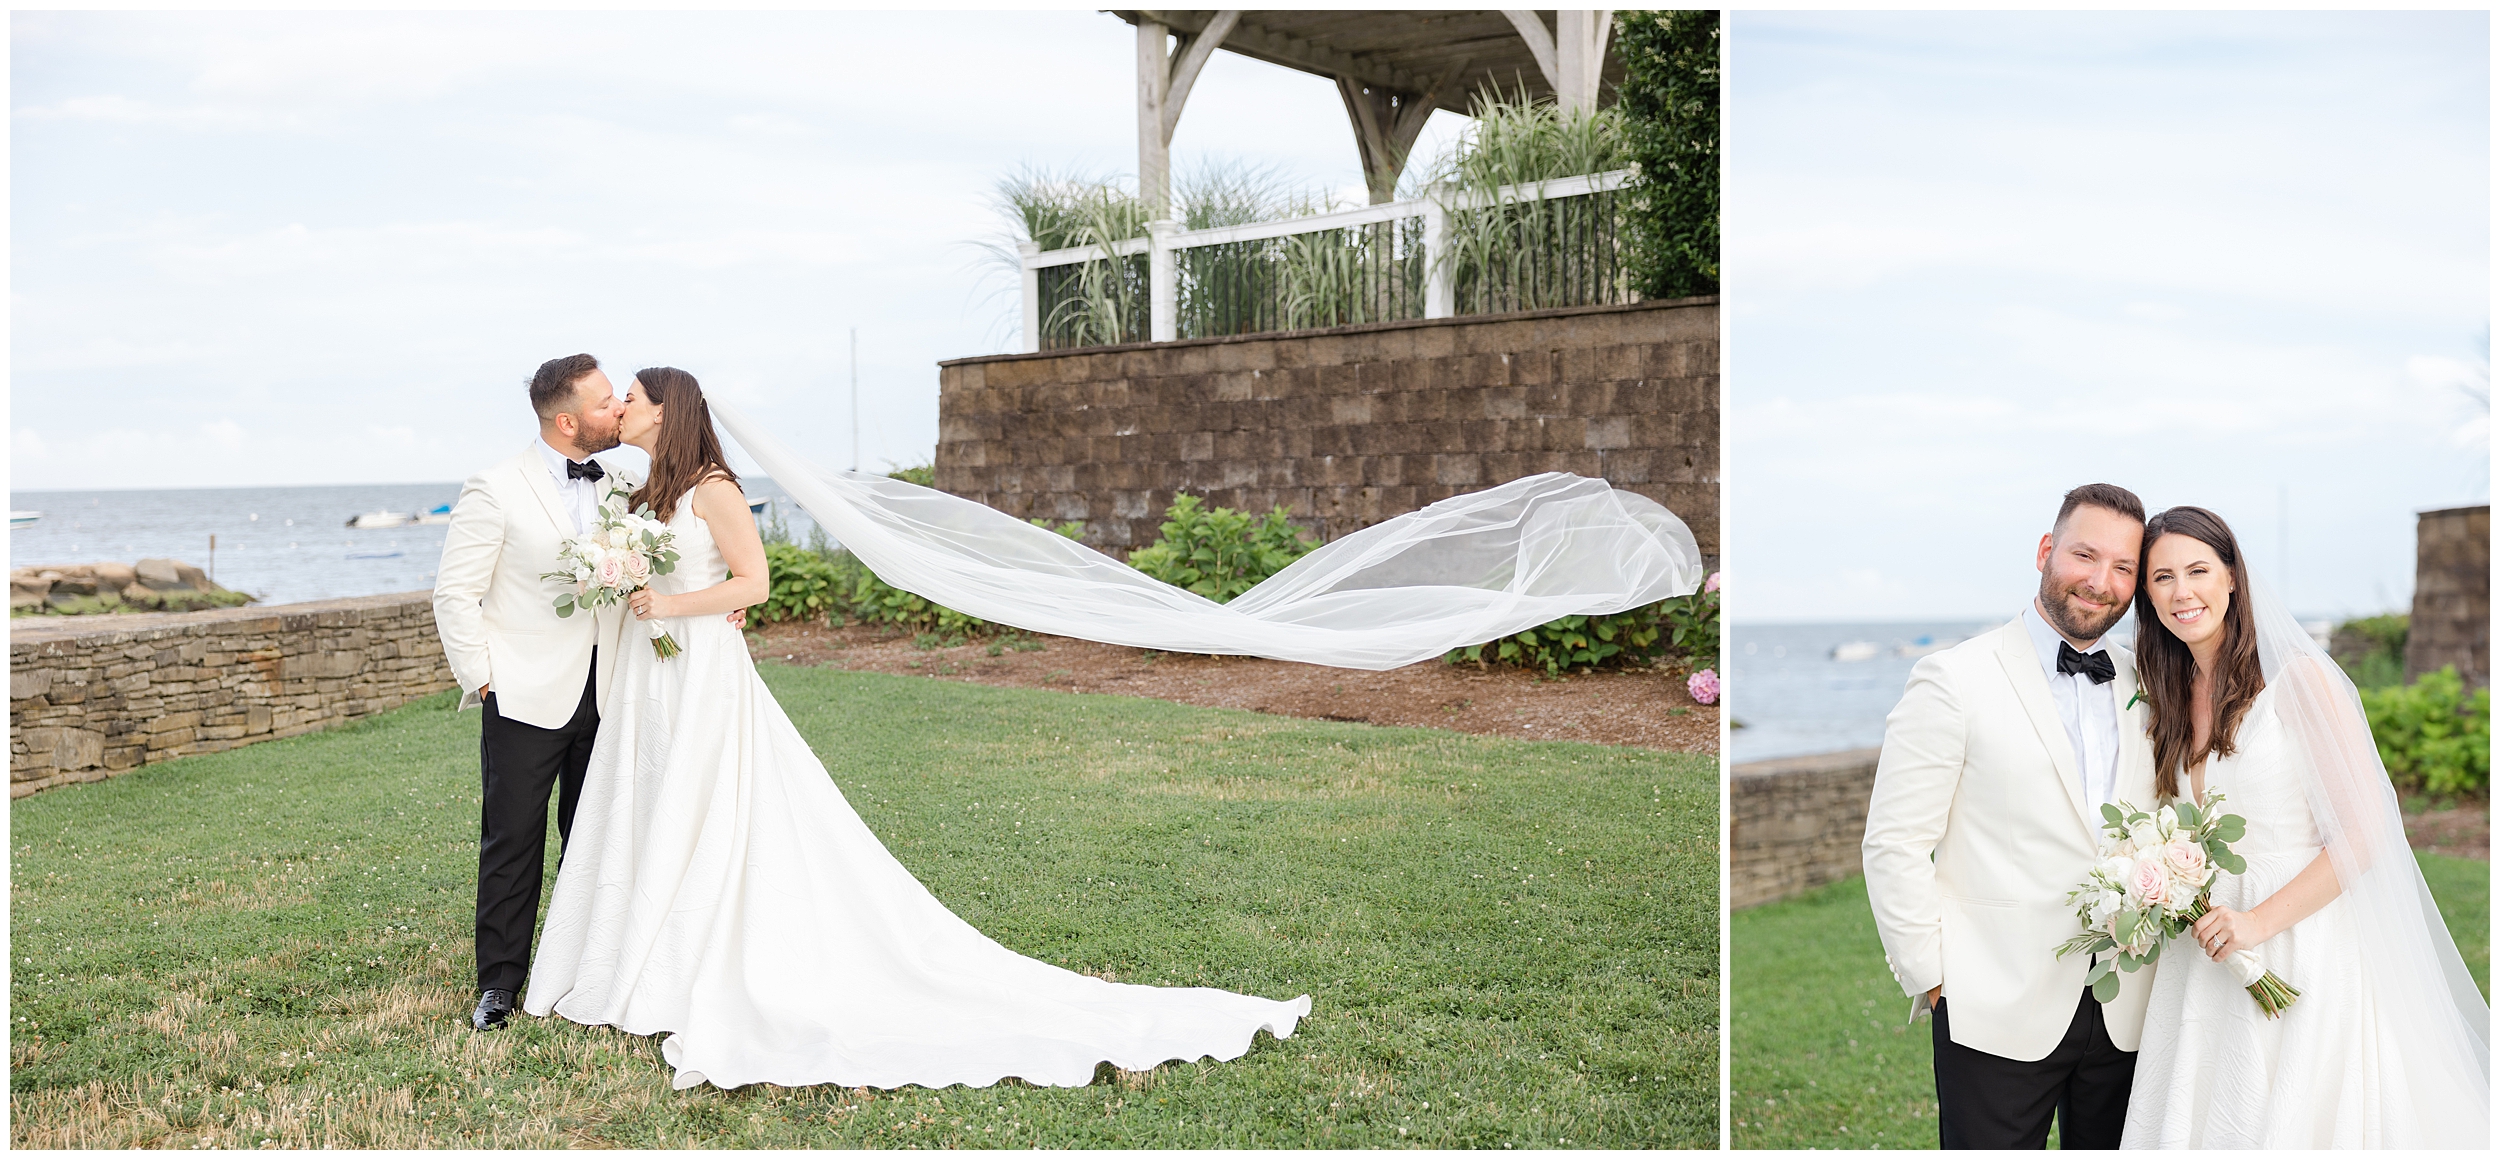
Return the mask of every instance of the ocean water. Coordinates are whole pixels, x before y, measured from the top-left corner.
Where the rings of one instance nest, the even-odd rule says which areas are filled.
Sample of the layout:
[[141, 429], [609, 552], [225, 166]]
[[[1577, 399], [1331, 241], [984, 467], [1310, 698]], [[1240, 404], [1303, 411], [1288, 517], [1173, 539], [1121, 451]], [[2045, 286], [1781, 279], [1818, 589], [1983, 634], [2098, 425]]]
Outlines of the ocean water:
[[[372, 511], [424, 512], [457, 499], [460, 483], [443, 483], [211, 489], [61, 491], [11, 491], [10, 508], [43, 512], [38, 523], [9, 532], [10, 568], [168, 557], [211, 569], [210, 536], [216, 536], [212, 578], [220, 585], [252, 594], [265, 603], [285, 603], [431, 589], [447, 529], [441, 525], [359, 530], [344, 526], [353, 516]], [[774, 508], [802, 543], [813, 524], [793, 505], [781, 500]], [[752, 498], [779, 498], [769, 479], [742, 480]]]
[[[1730, 624], [1727, 635], [1730, 673], [1728, 703], [1738, 727], [1731, 731], [1730, 759], [1737, 763], [1876, 746], [1882, 742], [1885, 717], [1898, 701], [1921, 650], [1959, 642], [2004, 623], [2004, 619], [1895, 623], [1764, 625]], [[1858, 646], [1841, 655], [1861, 659], [1841, 659], [1833, 654], [1844, 646]]]

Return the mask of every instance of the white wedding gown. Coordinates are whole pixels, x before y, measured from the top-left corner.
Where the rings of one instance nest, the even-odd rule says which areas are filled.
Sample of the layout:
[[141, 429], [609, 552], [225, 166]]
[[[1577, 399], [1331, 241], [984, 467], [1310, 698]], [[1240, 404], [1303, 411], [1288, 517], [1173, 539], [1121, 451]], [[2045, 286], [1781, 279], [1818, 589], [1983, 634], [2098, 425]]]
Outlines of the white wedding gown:
[[[2419, 1030], [2387, 1016], [2367, 965], [2349, 897], [2340, 897], [2254, 949], [2264, 965], [2302, 994], [2280, 1019], [2270, 1019], [2230, 973], [2185, 937], [2164, 948], [2147, 1011], [2122, 1141], [2125, 1148], [2246, 1148], [2291, 1149], [2479, 1146], [2487, 1103], [2439, 1096], [2481, 1078], [2410, 1073], [2435, 1053], [2408, 1053], [2405, 1046]], [[2238, 732], [2235, 755], [2207, 759], [2206, 792], [2226, 795], [2221, 811], [2247, 820], [2246, 836], [2232, 847], [2247, 860], [2244, 874], [2223, 874], [2211, 893], [2214, 904], [2242, 911], [2258, 906], [2309, 866], [2322, 850], [2321, 833], [2298, 779], [2284, 769], [2286, 735], [2272, 684], [2254, 699]]]
[[[949, 912], [866, 828], [758, 676], [740, 633], [717, 614], [662, 620], [684, 653], [659, 662], [631, 620], [530, 977], [523, 1009], [640, 1034], [670, 1033], [662, 1054], [676, 1070], [674, 1085], [988, 1086], [1010, 1075], [1038, 1085], [1084, 1086], [1101, 1062], [1140, 1071], [1173, 1059], [1241, 1057], [1261, 1029], [1285, 1039], [1309, 1009], [1308, 995], [1282, 1002], [1207, 988], [1163, 988], [1110, 983], [1018, 955]], [[652, 586], [670, 595], [712, 586], [728, 574], [707, 527], [683, 500], [671, 521], [681, 562]]]

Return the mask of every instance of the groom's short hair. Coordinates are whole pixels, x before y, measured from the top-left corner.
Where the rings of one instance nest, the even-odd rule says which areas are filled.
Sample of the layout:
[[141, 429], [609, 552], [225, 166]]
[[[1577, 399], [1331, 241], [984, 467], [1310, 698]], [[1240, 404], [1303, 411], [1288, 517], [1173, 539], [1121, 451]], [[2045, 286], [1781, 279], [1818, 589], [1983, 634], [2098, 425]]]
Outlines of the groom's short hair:
[[589, 354], [577, 354], [549, 360], [541, 364], [529, 385], [529, 394], [532, 408], [543, 423], [560, 414], [570, 413], [577, 397], [574, 389], [579, 380], [600, 367], [597, 360]]
[[2127, 517], [2142, 525], [2146, 519], [2145, 509], [2139, 498], [2129, 490], [2113, 484], [2093, 483], [2077, 487], [2066, 493], [2052, 528], [2061, 529], [2072, 512], [2082, 506], [2095, 506]]

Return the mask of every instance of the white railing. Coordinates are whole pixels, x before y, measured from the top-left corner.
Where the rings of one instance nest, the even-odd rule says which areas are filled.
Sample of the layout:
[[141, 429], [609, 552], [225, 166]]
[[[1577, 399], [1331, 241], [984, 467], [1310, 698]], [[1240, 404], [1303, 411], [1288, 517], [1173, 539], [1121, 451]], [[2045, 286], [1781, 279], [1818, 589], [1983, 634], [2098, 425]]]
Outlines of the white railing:
[[1498, 204], [1571, 197], [1618, 190], [1631, 181], [1629, 169], [1503, 187], [1490, 195], [1461, 195], [1444, 200], [1433, 196], [1289, 219], [1184, 232], [1170, 219], [1148, 222], [1148, 235], [1103, 246], [1091, 245], [1043, 251], [1030, 241], [1021, 244], [1022, 351], [1040, 352], [1042, 337], [1040, 270], [1141, 253], [1149, 254], [1149, 341], [1174, 341], [1178, 331], [1177, 252], [1184, 249], [1270, 239], [1415, 218], [1424, 219], [1425, 319], [1449, 318], [1455, 314], [1454, 265], [1447, 260], [1447, 215]]

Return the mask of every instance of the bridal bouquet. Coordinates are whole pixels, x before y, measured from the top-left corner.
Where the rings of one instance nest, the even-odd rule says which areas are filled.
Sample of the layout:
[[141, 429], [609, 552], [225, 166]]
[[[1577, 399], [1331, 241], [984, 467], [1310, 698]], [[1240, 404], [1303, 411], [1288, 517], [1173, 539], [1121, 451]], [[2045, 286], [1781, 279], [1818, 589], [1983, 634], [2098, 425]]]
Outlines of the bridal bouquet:
[[[571, 584], [573, 590], [555, 597], [554, 606], [559, 617], [569, 617], [577, 609], [593, 609], [623, 601], [647, 586], [653, 576], [671, 573], [680, 556], [673, 546], [673, 531], [653, 517], [648, 505], [631, 513], [604, 503], [598, 510], [598, 524], [593, 530], [566, 540], [559, 554], [557, 569], [543, 574], [543, 579]], [[657, 619], [648, 622], [653, 650], [662, 660], [678, 655], [681, 649]]]
[[[2208, 913], [2211, 887], [2222, 872], [2243, 873], [2247, 863], [2228, 846], [2245, 835], [2246, 823], [2239, 815], [2215, 814], [2223, 795], [2215, 794], [2203, 809], [2182, 800], [2148, 814], [2126, 803], [2104, 804], [2100, 861], [2068, 898], [2084, 930], [2057, 949], [2058, 957], [2077, 952], [2116, 952], [2094, 964], [2088, 979], [2096, 999], [2106, 1004], [2120, 992], [2119, 969], [2131, 972], [2158, 959], [2164, 942], [2181, 934]], [[2235, 951], [2224, 964], [2270, 1017], [2276, 1017], [2300, 995], [2247, 950]]]

